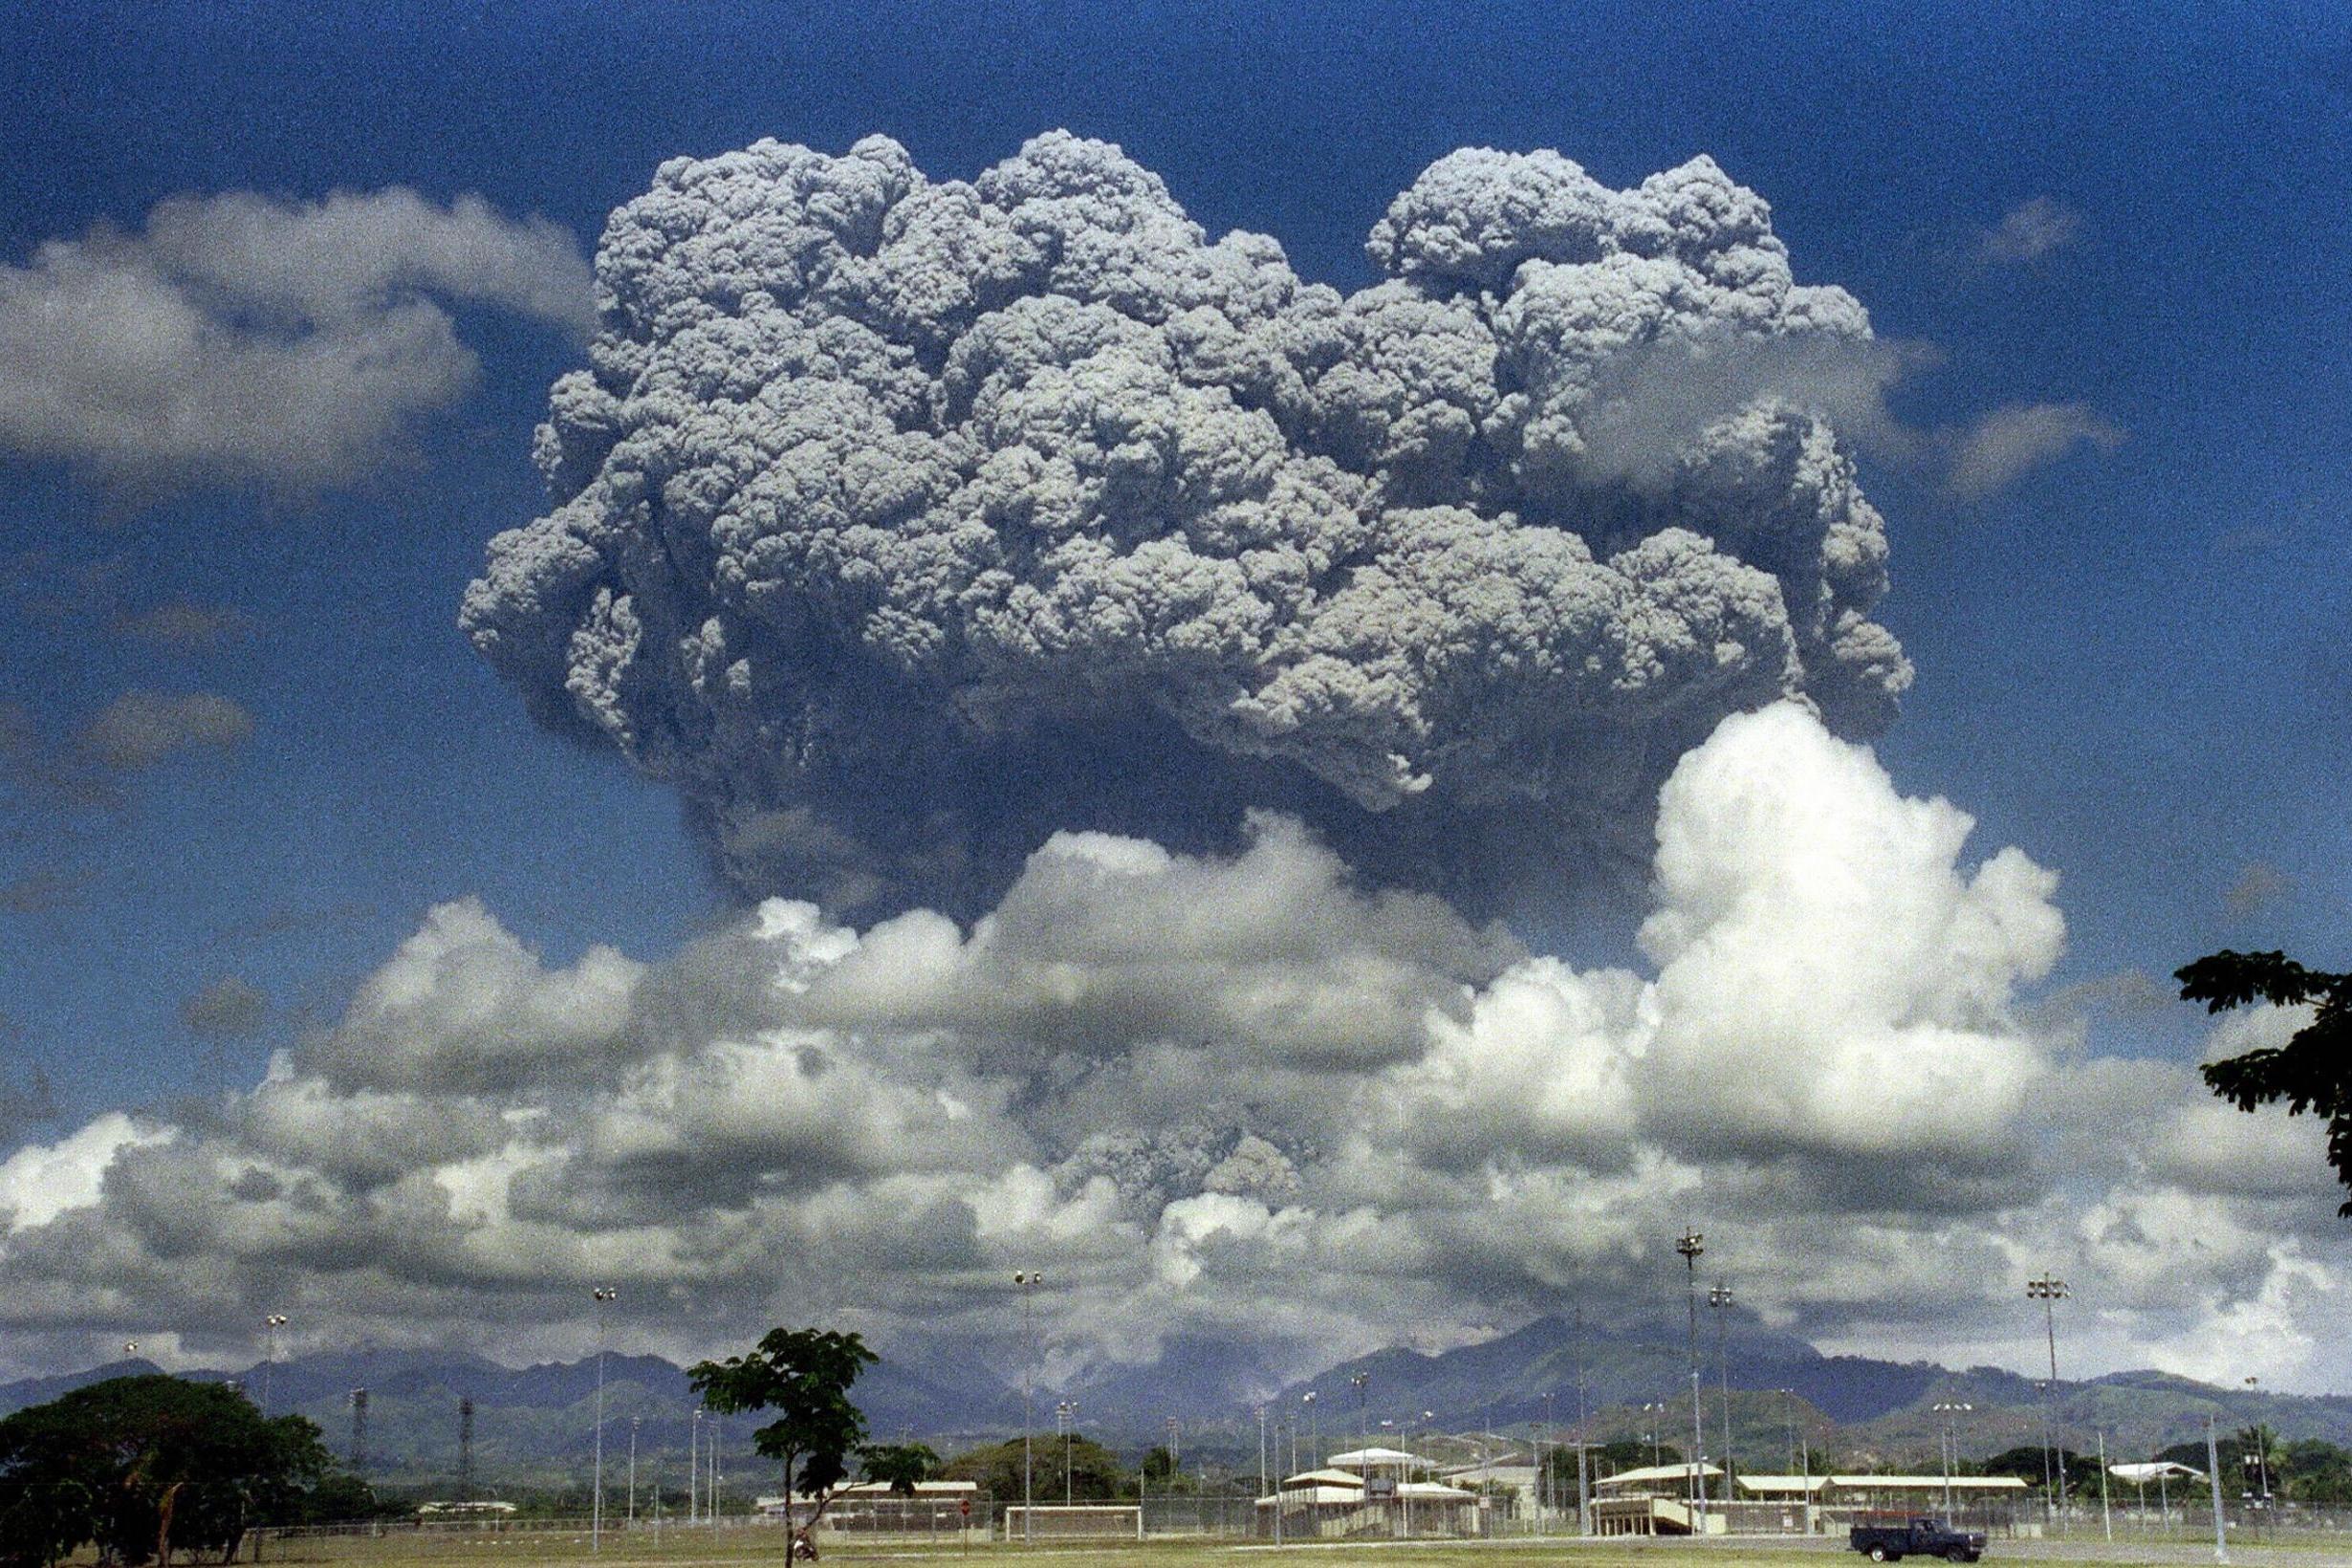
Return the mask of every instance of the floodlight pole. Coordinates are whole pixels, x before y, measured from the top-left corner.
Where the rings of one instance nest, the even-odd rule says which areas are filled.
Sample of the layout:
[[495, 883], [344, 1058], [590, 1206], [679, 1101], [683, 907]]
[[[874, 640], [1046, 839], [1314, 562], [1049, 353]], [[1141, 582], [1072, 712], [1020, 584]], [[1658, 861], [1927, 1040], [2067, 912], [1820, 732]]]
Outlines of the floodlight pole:
[[1034, 1509], [1032, 1470], [1033, 1381], [1035, 1359], [1035, 1346], [1031, 1305], [1032, 1289], [1042, 1280], [1041, 1274], [1034, 1271], [1016, 1271], [1013, 1277], [1022, 1303], [1024, 1346], [1022, 1393], [1023, 1399], [1023, 1546], [1031, 1545]]
[[1701, 1471], [1704, 1445], [1700, 1366], [1696, 1348], [1697, 1295], [1694, 1265], [1705, 1250], [1702, 1235], [1691, 1229], [1677, 1240], [1675, 1250], [1687, 1261], [1687, 1296], [1688, 1311], [1688, 1356], [1693, 1422], [1693, 1445], [1688, 1472], [1693, 1534], [1704, 1534], [1705, 1492]]
[[1368, 1432], [1365, 1405], [1366, 1396], [1365, 1391], [1368, 1381], [1368, 1373], [1361, 1370], [1350, 1375], [1349, 1381], [1356, 1393], [1359, 1408], [1360, 1441], [1360, 1450], [1368, 1447]]
[[1953, 1513], [1952, 1475], [1957, 1464], [1957, 1438], [1956, 1416], [1972, 1410], [1972, 1405], [1965, 1402], [1937, 1403], [1932, 1408], [1944, 1418], [1941, 1436], [1943, 1444], [1946, 1512], [1948, 1515]]
[[[701, 1459], [699, 1434], [704, 1413], [699, 1405], [691, 1413], [689, 1428], [689, 1510], [688, 1524], [690, 1529], [700, 1521], [699, 1500], [700, 1496]], [[790, 1500], [788, 1495], [786, 1506], [789, 1524]]]
[[265, 1420], [270, 1414], [274, 1362], [278, 1355], [279, 1332], [291, 1322], [287, 1315], [272, 1312], [265, 1317], [265, 1356], [259, 1409]]
[[1716, 1316], [1725, 1460], [1719, 1491], [1719, 1500], [1726, 1503], [1731, 1501], [1733, 1443], [1731, 1407], [1728, 1379], [1728, 1355], [1726, 1334], [1726, 1321], [1734, 1299], [1732, 1288], [1726, 1282], [1719, 1281], [1709, 1293], [1709, 1301]]
[[633, 1532], [636, 1516], [637, 1486], [637, 1455], [638, 1438], [641, 1420], [639, 1416], [633, 1415], [630, 1419], [630, 1440], [628, 1469], [628, 1495], [626, 1514], [627, 1525]]
[[597, 1337], [598, 1373], [595, 1420], [594, 1474], [592, 1492], [592, 1552], [600, 1552], [602, 1484], [601, 1470], [604, 1418], [605, 1348], [606, 1321], [604, 1309], [617, 1296], [617, 1291], [609, 1287], [596, 1287], [592, 1292]]
[[[2040, 1300], [2044, 1305], [2050, 1373], [2044, 1407], [2048, 1452], [2057, 1448], [2055, 1405], [2058, 1389], [2058, 1374], [2055, 1348], [2055, 1301], [2070, 1296], [2070, 1289], [2065, 1281], [2049, 1274], [2028, 1280], [2028, 1298]], [[2057, 1464], [2054, 1452], [2046, 1461], [2046, 1487], [2051, 1485], [2054, 1470], [2056, 1490], [2049, 1502], [2062, 1524], [2063, 1518], [2064, 1473], [2062, 1464]]]

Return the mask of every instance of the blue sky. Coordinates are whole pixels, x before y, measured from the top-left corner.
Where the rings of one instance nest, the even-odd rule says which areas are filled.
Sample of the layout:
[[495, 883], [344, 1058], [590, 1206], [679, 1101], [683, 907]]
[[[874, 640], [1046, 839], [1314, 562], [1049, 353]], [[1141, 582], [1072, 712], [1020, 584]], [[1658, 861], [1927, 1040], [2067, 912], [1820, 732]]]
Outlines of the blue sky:
[[[2345, 35], [2322, 6], [2116, 14], [2066, 6], [1915, 11], [1899, 31], [1832, 6], [1697, 14], [1687, 8], [1331, 7], [1017, 7], [678, 11], [626, 6], [485, 8], [460, 27], [399, 7], [337, 8], [298, 24], [277, 8], [62, 7], [28, 24], [0, 81], [19, 120], [0, 185], [0, 231], [12, 257], [181, 193], [249, 189], [300, 198], [398, 183], [554, 217], [587, 243], [662, 158], [774, 137], [830, 149], [882, 129], [939, 175], [971, 173], [1056, 124], [1115, 141], [1161, 174], [1204, 226], [1272, 231], [1306, 277], [1361, 284], [1361, 234], [1423, 163], [1458, 144], [1559, 148], [1614, 184], [1705, 150], [1770, 200], [1801, 278], [1842, 283], [1871, 309], [1879, 334], [1931, 344], [1943, 362], [1906, 378], [1895, 407], [1916, 425], [1952, 424], [2003, 402], [2087, 402], [2129, 433], [2114, 453], [2078, 452], [1990, 498], [1957, 502], [1900, 466], [1868, 469], [1893, 535], [1895, 588], [1884, 609], [1922, 674], [1883, 751], [1906, 787], [1949, 796], [2063, 874], [2074, 946], [2061, 977], [2167, 968], [2220, 942], [2328, 953], [2345, 916], [2341, 699], [2347, 392], [2344, 189]], [[63, 727], [130, 685], [219, 688], [254, 711], [257, 732], [237, 756], [168, 763], [63, 861], [86, 882], [67, 907], [10, 917], [15, 1048], [54, 1065], [69, 1108], [166, 1093], [190, 1081], [178, 999], [224, 972], [251, 975], [283, 1003], [327, 1009], [426, 902], [475, 890], [555, 954], [598, 939], [658, 954], [708, 916], [714, 900], [661, 791], [533, 731], [456, 636], [452, 607], [487, 536], [536, 508], [524, 455], [546, 383], [575, 352], [559, 334], [486, 317], [467, 327], [487, 366], [479, 392], [424, 431], [415, 466], [307, 505], [219, 492], [130, 506], [42, 464], [11, 462], [8, 536], [108, 578], [69, 636], [24, 613], [61, 589], [49, 572], [16, 574], [6, 631], [9, 689]], [[90, 634], [89, 614], [186, 599], [250, 615], [252, 638], [189, 657]], [[2080, 237], [2030, 264], [1985, 264], [1977, 236], [2035, 196], [2080, 214]], [[2293, 889], [2236, 920], [2222, 896], [2251, 862], [2277, 867]], [[2177, 1019], [2109, 1021], [2180, 1045]]]
[[[590, 252], [607, 211], [642, 190], [661, 161], [775, 138], [836, 152], [879, 130], [937, 179], [970, 176], [1052, 126], [1119, 142], [1209, 229], [1271, 232], [1303, 276], [1352, 289], [1372, 281], [1361, 238], [1395, 192], [1453, 147], [1557, 148], [1620, 187], [1704, 151], [1768, 199], [1800, 280], [1842, 285], [1869, 307], [1878, 337], [1924, 346], [1890, 403], [1918, 449], [1863, 453], [1864, 487], [1888, 520], [1894, 589], [1879, 609], [1920, 673], [1879, 753], [1906, 793], [1945, 795], [1979, 818], [1976, 854], [2014, 843], [2059, 874], [2070, 946], [2041, 991], [2170, 968], [2216, 946], [2276, 947], [2337, 963], [2346, 921], [2347, 445], [2351, 443], [2352, 26], [2328, 6], [2158, 7], [1866, 7], [1152, 5], [477, 6], [454, 22], [441, 7], [57, 6], [18, 20], [0, 76], [11, 156], [0, 166], [0, 262], [107, 224], [135, 230], [163, 199], [243, 190], [299, 200], [395, 185], [553, 220]], [[472, 893], [554, 964], [600, 942], [656, 960], [729, 915], [664, 788], [537, 728], [459, 635], [455, 606], [490, 536], [541, 508], [528, 447], [551, 381], [581, 356], [560, 327], [482, 305], [452, 305], [458, 335], [482, 363], [474, 390], [417, 423], [406, 457], [362, 482], [293, 496], [232, 484], [127, 495], [39, 455], [0, 449], [0, 697], [23, 705], [53, 750], [127, 689], [218, 692], [252, 714], [251, 736], [124, 775], [116, 810], [28, 811], [0, 848], [0, 1050], [49, 1072], [62, 1129], [96, 1112], [251, 1080], [269, 1051], [327, 1021], [431, 904]], [[2105, 432], [1978, 494], [1955, 494], [1940, 446], [1995, 408], [2080, 403]], [[2148, 1009], [2145, 987], [2090, 1015], [2106, 1051], [2185, 1057], [2202, 1036], [2188, 1009]], [[181, 1014], [186, 998], [231, 975], [267, 993], [267, 1018], [210, 1066]], [[237, 632], [179, 648], [120, 629], [124, 618], [180, 602], [235, 611]], [[1994, 256], [1986, 236], [2031, 203], [2056, 218], [2041, 253]], [[1537, 947], [1612, 960], [1632, 950], [1624, 929], [1533, 929]]]

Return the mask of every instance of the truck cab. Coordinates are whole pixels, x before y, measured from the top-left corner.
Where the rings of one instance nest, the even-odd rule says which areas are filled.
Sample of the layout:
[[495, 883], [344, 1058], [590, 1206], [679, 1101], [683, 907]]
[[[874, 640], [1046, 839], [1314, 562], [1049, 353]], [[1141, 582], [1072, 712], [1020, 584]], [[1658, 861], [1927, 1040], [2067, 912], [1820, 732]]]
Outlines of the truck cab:
[[1936, 1557], [1953, 1562], [1976, 1562], [1982, 1556], [1988, 1539], [1984, 1534], [1954, 1531], [1943, 1521], [1927, 1515], [1854, 1524], [1850, 1530], [1849, 1546], [1876, 1562], [1897, 1561], [1906, 1556]]

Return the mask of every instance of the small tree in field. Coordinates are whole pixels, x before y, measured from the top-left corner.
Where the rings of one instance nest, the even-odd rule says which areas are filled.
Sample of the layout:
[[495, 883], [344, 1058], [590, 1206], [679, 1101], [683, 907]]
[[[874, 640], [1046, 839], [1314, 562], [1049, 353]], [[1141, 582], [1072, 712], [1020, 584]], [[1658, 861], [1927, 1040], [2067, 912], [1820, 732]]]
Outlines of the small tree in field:
[[777, 1418], [752, 1433], [756, 1450], [780, 1464], [790, 1511], [796, 1497], [815, 1497], [815, 1507], [794, 1535], [794, 1554], [815, 1557], [810, 1535], [867, 1434], [863, 1416], [848, 1394], [862, 1368], [879, 1361], [856, 1333], [777, 1327], [765, 1336], [751, 1353], [718, 1361], [703, 1361], [688, 1370], [688, 1381], [708, 1407], [724, 1415], [773, 1410]]

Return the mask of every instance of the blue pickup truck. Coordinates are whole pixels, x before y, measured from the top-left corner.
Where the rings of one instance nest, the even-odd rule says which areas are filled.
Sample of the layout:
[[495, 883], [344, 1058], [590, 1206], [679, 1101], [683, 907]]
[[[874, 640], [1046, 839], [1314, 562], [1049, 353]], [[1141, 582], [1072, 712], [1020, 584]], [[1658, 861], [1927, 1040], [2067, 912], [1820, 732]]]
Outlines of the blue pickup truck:
[[1940, 1557], [1952, 1562], [1975, 1562], [1983, 1556], [1988, 1537], [1983, 1534], [1954, 1531], [1938, 1519], [1922, 1516], [1888, 1522], [1854, 1524], [1849, 1535], [1850, 1549], [1865, 1555], [1874, 1562], [1897, 1561], [1907, 1556]]

